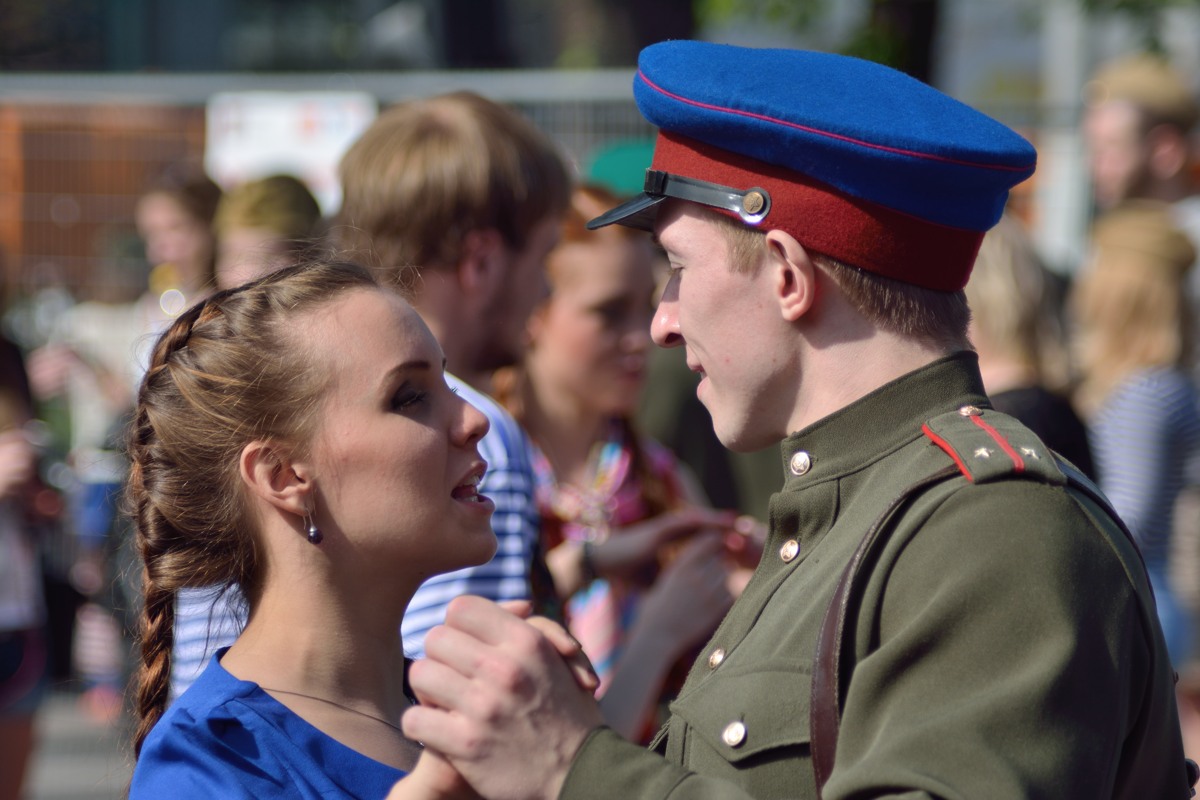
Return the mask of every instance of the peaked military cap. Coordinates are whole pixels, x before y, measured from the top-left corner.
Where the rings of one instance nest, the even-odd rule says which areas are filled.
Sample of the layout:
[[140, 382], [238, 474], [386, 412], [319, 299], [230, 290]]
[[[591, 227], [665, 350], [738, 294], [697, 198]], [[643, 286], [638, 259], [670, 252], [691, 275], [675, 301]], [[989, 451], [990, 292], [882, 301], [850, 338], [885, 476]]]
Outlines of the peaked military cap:
[[1033, 174], [1037, 154], [1025, 139], [995, 120], [901, 72], [863, 59], [811, 51], [748, 48], [693, 41], [670, 41], [649, 46], [641, 52], [633, 92], [642, 114], [659, 129], [653, 161], [646, 175], [643, 194], [588, 223], [591, 229], [614, 223], [652, 229], [659, 204], [670, 197], [703, 204], [758, 228], [785, 230], [806, 247], [862, 269], [931, 289], [956, 292], [966, 283], [984, 233], [1000, 219], [1010, 188]]

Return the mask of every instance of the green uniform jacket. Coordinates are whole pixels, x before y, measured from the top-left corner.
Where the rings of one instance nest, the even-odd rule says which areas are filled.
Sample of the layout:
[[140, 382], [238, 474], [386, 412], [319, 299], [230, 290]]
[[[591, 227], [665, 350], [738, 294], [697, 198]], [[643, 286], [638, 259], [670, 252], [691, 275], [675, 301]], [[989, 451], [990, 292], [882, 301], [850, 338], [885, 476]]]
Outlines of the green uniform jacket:
[[[1189, 797], [1171, 672], [1141, 561], [1126, 536], [1080, 491], [1020, 476], [975, 483], [959, 474], [923, 491], [894, 518], [860, 581], [861, 591], [846, 625], [847, 653], [852, 656], [834, 768], [824, 791], [825, 800], [849, 798], [1184, 798]], [[751, 582], [694, 665], [659, 740], [647, 751], [602, 728], [592, 734], [577, 755], [560, 796], [567, 800], [626, 798], [815, 798], [816, 792], [810, 750], [810, 688], [816, 642], [834, 587], [864, 534], [893, 498], [917, 481], [956, 462], [921, 429], [936, 417], [941, 439], [968, 441], [953, 421], [959, 407], [987, 405], [974, 355], [961, 352], [907, 375], [787, 439], [782, 445], [787, 484], [770, 502], [770, 533], [764, 556]], [[982, 418], [999, 420], [1022, 435], [1031, 465], [1041, 444], [1014, 421], [988, 410]]]

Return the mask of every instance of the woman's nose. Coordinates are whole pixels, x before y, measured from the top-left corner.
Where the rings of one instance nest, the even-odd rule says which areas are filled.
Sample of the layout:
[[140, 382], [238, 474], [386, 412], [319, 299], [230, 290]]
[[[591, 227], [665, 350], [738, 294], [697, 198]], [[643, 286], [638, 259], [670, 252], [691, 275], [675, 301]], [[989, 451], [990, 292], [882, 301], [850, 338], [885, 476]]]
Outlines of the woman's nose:
[[462, 406], [462, 412], [459, 429], [461, 445], [472, 446], [479, 442], [489, 430], [490, 424], [487, 417], [477, 408], [464, 399], [458, 398]]

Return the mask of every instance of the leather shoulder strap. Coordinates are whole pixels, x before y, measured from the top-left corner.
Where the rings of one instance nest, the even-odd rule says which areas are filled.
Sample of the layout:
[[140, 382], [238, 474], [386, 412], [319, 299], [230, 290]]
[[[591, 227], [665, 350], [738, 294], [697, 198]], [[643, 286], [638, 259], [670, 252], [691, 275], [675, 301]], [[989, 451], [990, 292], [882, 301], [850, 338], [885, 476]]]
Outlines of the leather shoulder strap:
[[1067, 478], [1050, 450], [1026, 427], [1011, 417], [988, 408], [966, 405], [929, 419], [922, 427], [922, 433], [951, 459], [953, 463], [907, 487], [894, 498], [869, 528], [840, 577], [823, 621], [814, 659], [810, 716], [810, 741], [818, 799], [833, 768], [840, 721], [843, 683], [852, 667], [842, 664], [845, 621], [854, 593], [854, 581], [864, 561], [896, 512], [912, 498], [937, 483], [960, 475], [975, 484], [1014, 478], [1031, 479], [1057, 485], [1066, 484]]
[[932, 485], [960, 475], [959, 469], [952, 464], [909, 486], [896, 496], [870, 526], [842, 573], [824, 617], [814, 657], [814, 671], [811, 686], [810, 719], [810, 741], [818, 800], [833, 768], [840, 724], [843, 636], [852, 583], [869, 551], [896, 511], [910, 499]]

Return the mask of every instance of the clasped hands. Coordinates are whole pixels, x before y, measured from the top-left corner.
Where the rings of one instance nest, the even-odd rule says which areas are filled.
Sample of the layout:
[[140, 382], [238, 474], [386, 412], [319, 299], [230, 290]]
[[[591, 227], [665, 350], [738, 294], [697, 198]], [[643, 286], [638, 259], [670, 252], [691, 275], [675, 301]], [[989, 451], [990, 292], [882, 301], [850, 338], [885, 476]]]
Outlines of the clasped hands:
[[[536, 800], [557, 798], [575, 756], [589, 734], [605, 722], [593, 694], [599, 682], [577, 641], [562, 627], [548, 619], [530, 616], [531, 606], [524, 602], [500, 604], [466, 595], [449, 603], [445, 624], [432, 630], [426, 638], [426, 658], [413, 664], [409, 674], [410, 684], [421, 704], [405, 713], [402, 723], [405, 735], [426, 745], [414, 773], [397, 783], [387, 800], [468, 800], [482, 796], [475, 789], [485, 787], [488, 800]], [[676, 568], [668, 571], [670, 584], [696, 578], [722, 551], [738, 568], [729, 573], [728, 592], [736, 597], [760, 553], [764, 537], [761, 523], [708, 509], [686, 509], [649, 520], [608, 539], [606, 548], [596, 548], [597, 572], [613, 574], [638, 566], [665, 544], [679, 542]], [[716, 536], [701, 536], [684, 546], [680, 541], [706, 529]]]
[[462, 596], [449, 603], [445, 624], [430, 631], [425, 644], [427, 657], [411, 666], [408, 681], [421, 704], [408, 710], [401, 721], [405, 736], [426, 746], [414, 771], [396, 784], [386, 800], [468, 800], [479, 797], [473, 787], [486, 787], [489, 800], [557, 798], [574, 756], [591, 731], [605, 724], [593, 695], [599, 681], [578, 643], [558, 623], [532, 616], [527, 602], [498, 604], [480, 597]]

